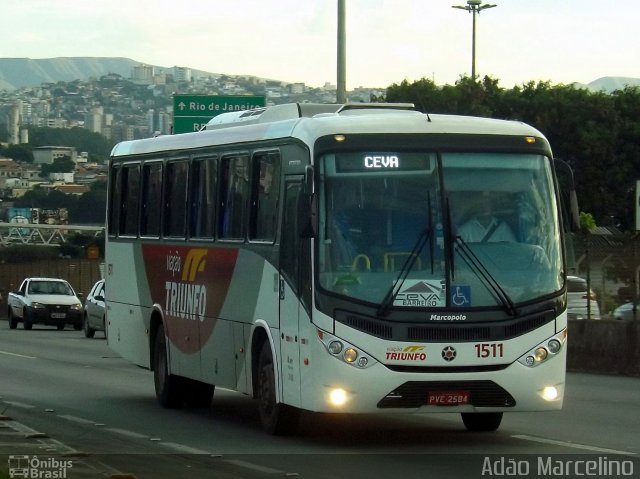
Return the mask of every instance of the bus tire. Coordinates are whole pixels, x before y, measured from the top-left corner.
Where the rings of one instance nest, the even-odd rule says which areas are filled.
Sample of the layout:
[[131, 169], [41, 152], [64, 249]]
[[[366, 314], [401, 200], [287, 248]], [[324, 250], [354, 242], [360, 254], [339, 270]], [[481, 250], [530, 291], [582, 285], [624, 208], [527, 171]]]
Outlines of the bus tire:
[[497, 430], [501, 423], [503, 415], [502, 411], [497, 413], [461, 413], [462, 419], [465, 426], [468, 431], [477, 432], [488, 432]]
[[157, 399], [161, 406], [165, 408], [179, 408], [184, 404], [185, 394], [184, 382], [181, 377], [169, 374], [169, 370], [165, 332], [163, 325], [159, 324], [154, 341], [153, 361], [154, 379], [155, 390]]
[[296, 432], [300, 413], [299, 409], [277, 402], [274, 365], [269, 342], [267, 341], [263, 346], [259, 357], [258, 368], [258, 392], [257, 396], [259, 405], [259, 413], [262, 426], [267, 433], [274, 435], [289, 435]]

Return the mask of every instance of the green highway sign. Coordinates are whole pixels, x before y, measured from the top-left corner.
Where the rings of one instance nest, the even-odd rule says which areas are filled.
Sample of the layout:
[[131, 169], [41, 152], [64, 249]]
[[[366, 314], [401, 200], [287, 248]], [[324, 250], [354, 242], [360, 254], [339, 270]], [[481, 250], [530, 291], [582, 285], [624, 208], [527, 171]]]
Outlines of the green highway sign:
[[240, 95], [230, 96], [206, 95], [173, 95], [173, 134], [198, 131], [212, 118], [220, 114], [235, 111], [245, 111], [266, 106], [265, 96], [244, 96]]

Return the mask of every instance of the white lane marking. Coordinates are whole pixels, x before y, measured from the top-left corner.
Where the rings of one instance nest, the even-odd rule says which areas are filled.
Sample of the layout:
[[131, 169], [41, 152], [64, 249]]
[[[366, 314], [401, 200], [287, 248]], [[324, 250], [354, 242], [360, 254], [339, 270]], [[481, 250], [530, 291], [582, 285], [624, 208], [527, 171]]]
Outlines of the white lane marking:
[[66, 419], [70, 421], [82, 424], [96, 425], [95, 421], [93, 421], [78, 417], [70, 415], [58, 415], [57, 417], [64, 419]]
[[279, 470], [245, 461], [239, 460], [228, 460], [222, 460], [227, 463], [259, 472], [270, 474], [277, 474], [281, 475], [285, 474], [285, 471]]
[[36, 357], [14, 353], [6, 351], [0, 351], [0, 354], [8, 355], [11, 356], [24, 358], [31, 359], [37, 359]]
[[170, 442], [162, 442], [161, 445], [176, 451], [189, 454], [211, 455], [210, 451], [206, 451], [176, 443]]
[[5, 399], [4, 403], [7, 404], [20, 408], [25, 409], [34, 409], [37, 407], [32, 405], [20, 402], [14, 401], [6, 401]]
[[580, 444], [537, 437], [525, 435], [514, 435], [510, 437], [518, 439], [542, 443], [556, 445], [595, 452], [635, 456], [637, 453], [627, 451], [623, 451]]
[[106, 428], [105, 430], [129, 437], [133, 438], [142, 439], [148, 439], [148, 436], [131, 431], [123, 429], [115, 428]]

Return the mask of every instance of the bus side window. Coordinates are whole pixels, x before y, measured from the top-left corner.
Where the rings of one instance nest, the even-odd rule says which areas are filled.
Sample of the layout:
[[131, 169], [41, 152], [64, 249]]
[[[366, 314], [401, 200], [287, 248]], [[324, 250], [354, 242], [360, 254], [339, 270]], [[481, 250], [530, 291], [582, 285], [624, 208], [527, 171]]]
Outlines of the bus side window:
[[186, 215], [186, 210], [188, 175], [188, 170], [189, 164], [187, 160], [175, 161], [166, 163], [164, 206], [164, 236], [185, 237]]
[[140, 190], [139, 192], [140, 181], [140, 167], [137, 163], [136, 165], [128, 165], [122, 168], [121, 180], [122, 182], [121, 187], [119, 227], [119, 234], [124, 235], [136, 236], [138, 234], [139, 202]]
[[191, 201], [190, 236], [197, 238], [213, 238], [215, 226], [215, 201], [217, 164], [215, 158], [202, 159], [194, 160], [191, 166], [191, 175], [192, 179], [191, 192]]
[[161, 205], [162, 192], [161, 188], [162, 184], [162, 176], [163, 166], [161, 162], [155, 162], [153, 163], [145, 163], [143, 167], [143, 172], [141, 226], [141, 235], [157, 237], [160, 235]]
[[237, 155], [224, 157], [221, 160], [220, 168], [219, 195], [218, 234], [220, 238], [229, 239], [242, 239], [244, 235], [245, 214], [246, 204], [248, 197], [248, 154]]
[[280, 158], [278, 152], [261, 152], [252, 157], [252, 183], [250, 217], [249, 239], [258, 240], [273, 241], [275, 237], [277, 222], [279, 187], [279, 168]]

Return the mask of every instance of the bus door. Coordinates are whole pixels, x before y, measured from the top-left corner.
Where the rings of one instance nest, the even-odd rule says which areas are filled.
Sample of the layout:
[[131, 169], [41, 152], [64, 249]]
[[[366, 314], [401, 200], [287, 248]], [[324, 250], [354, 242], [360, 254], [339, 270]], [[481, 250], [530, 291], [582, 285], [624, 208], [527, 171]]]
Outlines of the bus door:
[[285, 179], [285, 186], [283, 216], [280, 245], [280, 272], [279, 285], [280, 307], [280, 357], [282, 397], [285, 402], [293, 406], [300, 406], [300, 342], [299, 323], [301, 311], [300, 290], [300, 281], [302, 245], [305, 240], [300, 238], [298, 232], [298, 208], [303, 188], [303, 176], [290, 176]]

